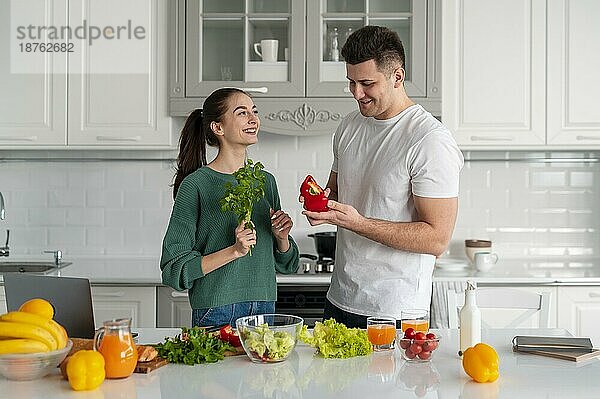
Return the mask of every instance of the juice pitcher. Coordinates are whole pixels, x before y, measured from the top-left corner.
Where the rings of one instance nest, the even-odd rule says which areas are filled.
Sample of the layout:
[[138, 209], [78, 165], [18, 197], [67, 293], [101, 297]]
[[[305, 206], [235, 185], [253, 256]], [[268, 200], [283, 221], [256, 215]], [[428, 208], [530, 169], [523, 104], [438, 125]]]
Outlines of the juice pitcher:
[[94, 348], [102, 354], [105, 360], [105, 368], [106, 378], [124, 378], [130, 376], [133, 372], [137, 363], [137, 350], [134, 343], [130, 328], [131, 322], [131, 318], [123, 318], [103, 322], [103, 326], [96, 331], [94, 339]]

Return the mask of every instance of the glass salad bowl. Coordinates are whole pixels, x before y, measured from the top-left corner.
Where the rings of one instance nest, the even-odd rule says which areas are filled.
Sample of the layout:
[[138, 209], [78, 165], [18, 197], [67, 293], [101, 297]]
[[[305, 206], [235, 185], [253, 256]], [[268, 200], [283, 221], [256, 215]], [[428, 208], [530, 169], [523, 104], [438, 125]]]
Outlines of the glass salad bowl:
[[236, 326], [243, 348], [251, 361], [259, 363], [267, 363], [280, 362], [286, 359], [293, 351], [297, 341], [297, 337], [301, 330], [304, 322], [302, 318], [297, 316], [282, 314], [265, 314], [243, 317], [236, 320]]

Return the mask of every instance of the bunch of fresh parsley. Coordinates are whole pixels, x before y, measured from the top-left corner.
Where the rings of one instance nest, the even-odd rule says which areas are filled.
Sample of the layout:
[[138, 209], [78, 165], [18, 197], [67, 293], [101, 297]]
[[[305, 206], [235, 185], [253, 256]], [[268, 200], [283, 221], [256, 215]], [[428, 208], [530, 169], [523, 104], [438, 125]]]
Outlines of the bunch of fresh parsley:
[[261, 162], [254, 163], [251, 159], [247, 159], [245, 165], [237, 171], [233, 173], [237, 183], [233, 184], [229, 182], [225, 184], [225, 194], [220, 203], [223, 212], [232, 211], [238, 218], [238, 224], [244, 222], [246, 228], [254, 229], [254, 226], [251, 221], [251, 215], [254, 204], [264, 197], [266, 177], [263, 171], [264, 167]]
[[227, 351], [235, 352], [235, 348], [230, 344], [221, 340], [213, 333], [207, 332], [203, 329], [198, 327], [187, 328], [183, 326], [182, 333], [173, 337], [167, 337], [164, 342], [155, 345], [159, 356], [166, 359], [171, 363], [183, 363], [187, 365], [191, 365], [203, 363], [214, 363], [224, 358], [224, 353]]

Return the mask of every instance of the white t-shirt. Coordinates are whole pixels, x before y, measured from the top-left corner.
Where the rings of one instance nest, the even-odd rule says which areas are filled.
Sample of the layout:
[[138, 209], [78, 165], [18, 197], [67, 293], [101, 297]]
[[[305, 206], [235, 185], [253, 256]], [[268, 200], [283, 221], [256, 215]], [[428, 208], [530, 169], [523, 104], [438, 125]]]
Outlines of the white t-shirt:
[[[335, 134], [333, 145], [334, 159], [331, 171], [337, 172], [338, 200], [356, 208], [359, 213], [366, 217], [391, 221], [408, 222], [417, 220], [417, 213], [413, 201], [413, 195], [432, 198], [452, 198], [458, 196], [459, 176], [464, 160], [450, 132], [436, 119], [420, 105], [413, 105], [391, 119], [381, 120], [363, 116], [357, 111], [350, 114], [341, 122]], [[327, 297], [337, 307], [355, 314], [400, 317], [402, 309], [417, 308], [429, 309], [431, 297], [432, 276], [435, 259], [433, 255], [415, 253], [394, 249], [361, 236], [343, 228], [338, 228], [335, 267]]]

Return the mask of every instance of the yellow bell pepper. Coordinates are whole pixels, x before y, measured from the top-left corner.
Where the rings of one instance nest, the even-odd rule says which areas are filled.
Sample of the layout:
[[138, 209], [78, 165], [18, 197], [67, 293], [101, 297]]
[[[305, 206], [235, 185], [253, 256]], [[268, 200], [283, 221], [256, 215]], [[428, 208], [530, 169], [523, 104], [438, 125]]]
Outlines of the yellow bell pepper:
[[79, 391], [84, 390], [91, 390], [95, 389], [101, 385], [105, 378], [105, 360], [101, 353], [93, 350], [81, 350], [72, 355], [67, 364], [67, 375], [69, 383], [73, 390]]
[[464, 353], [462, 362], [464, 370], [467, 374], [477, 382], [493, 382], [499, 377], [499, 360], [498, 355], [494, 348], [484, 343], [479, 343], [472, 347], [466, 349]]

